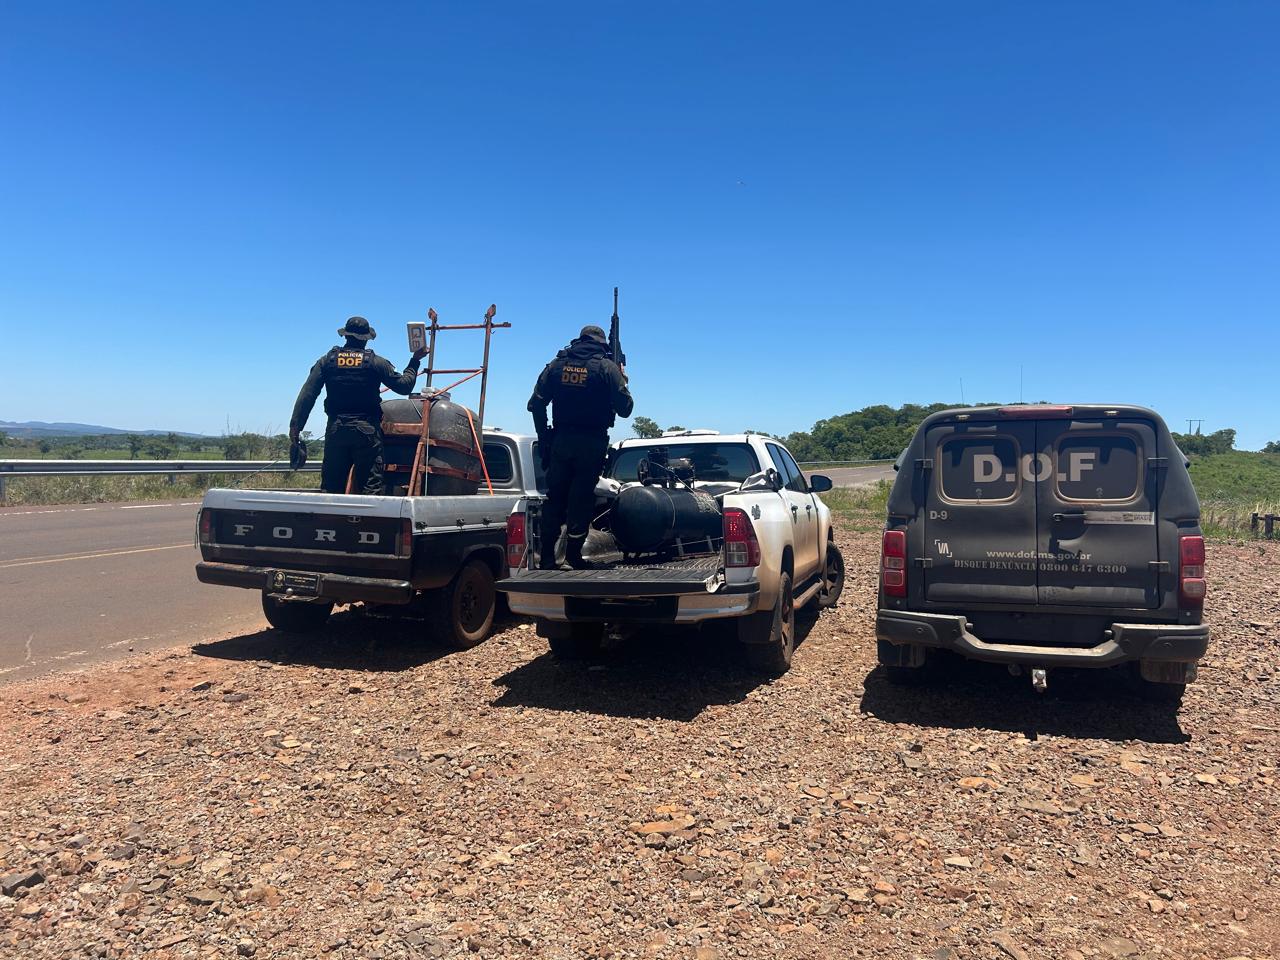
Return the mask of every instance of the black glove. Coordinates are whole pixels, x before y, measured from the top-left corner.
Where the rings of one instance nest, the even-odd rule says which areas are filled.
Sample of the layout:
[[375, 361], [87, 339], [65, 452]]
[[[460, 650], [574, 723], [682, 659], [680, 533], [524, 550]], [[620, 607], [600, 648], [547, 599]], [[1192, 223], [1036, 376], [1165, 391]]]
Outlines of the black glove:
[[542, 468], [546, 473], [550, 469], [554, 439], [554, 431], [548, 430], [544, 435], [539, 438], [539, 456]]
[[302, 468], [307, 462], [307, 449], [306, 442], [300, 439], [294, 439], [290, 445], [289, 460], [291, 469], [298, 470]]

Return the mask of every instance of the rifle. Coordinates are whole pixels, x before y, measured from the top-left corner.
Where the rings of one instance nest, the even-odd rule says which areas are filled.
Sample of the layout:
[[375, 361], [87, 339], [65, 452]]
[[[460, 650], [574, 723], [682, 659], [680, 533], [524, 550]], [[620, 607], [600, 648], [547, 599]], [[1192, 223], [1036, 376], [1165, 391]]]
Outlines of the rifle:
[[620, 338], [618, 306], [618, 287], [615, 286], [613, 295], [614, 301], [613, 313], [611, 318], [608, 341], [611, 359], [621, 368], [625, 367], [626, 359], [621, 347]]

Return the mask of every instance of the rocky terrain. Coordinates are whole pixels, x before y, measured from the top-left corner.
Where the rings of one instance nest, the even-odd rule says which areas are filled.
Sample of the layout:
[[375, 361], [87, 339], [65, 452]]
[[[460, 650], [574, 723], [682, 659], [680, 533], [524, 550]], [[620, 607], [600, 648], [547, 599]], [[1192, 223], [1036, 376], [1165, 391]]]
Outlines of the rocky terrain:
[[764, 685], [738, 668], [735, 648], [679, 631], [633, 638], [595, 665], [559, 665], [527, 624], [512, 620], [479, 649], [456, 653], [420, 640], [421, 627], [342, 614], [322, 640], [300, 640], [265, 631], [0, 688], [0, 957], [615, 957], [1194, 958], [1271, 957], [1280, 952], [1280, 677], [1280, 550], [1276, 544], [1215, 545], [1210, 554], [1214, 647], [1180, 710], [1139, 701], [1117, 675], [1053, 673], [1046, 696], [997, 667], [945, 662], [931, 686], [895, 689], [874, 669], [875, 535], [844, 536], [851, 577], [843, 604], [813, 624], [787, 677]]

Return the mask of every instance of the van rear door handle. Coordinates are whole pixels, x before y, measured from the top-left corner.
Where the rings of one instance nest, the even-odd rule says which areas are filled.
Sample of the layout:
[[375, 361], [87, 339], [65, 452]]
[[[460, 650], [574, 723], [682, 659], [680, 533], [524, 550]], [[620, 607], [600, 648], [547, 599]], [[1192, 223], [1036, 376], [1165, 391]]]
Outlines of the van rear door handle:
[[1063, 522], [1067, 520], [1080, 520], [1085, 518], [1085, 511], [1074, 511], [1072, 512], [1060, 512], [1052, 514], [1054, 522]]

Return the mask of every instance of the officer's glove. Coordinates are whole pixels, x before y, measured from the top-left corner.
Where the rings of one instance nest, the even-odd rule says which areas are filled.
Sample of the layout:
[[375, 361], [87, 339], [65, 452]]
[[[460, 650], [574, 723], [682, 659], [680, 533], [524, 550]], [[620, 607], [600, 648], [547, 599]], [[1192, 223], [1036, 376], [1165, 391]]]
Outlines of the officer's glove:
[[295, 437], [292, 442], [290, 448], [290, 465], [293, 470], [299, 470], [306, 464], [308, 455], [307, 446], [305, 442]]
[[551, 463], [554, 438], [554, 432], [548, 431], [549, 432], [539, 439], [539, 458], [544, 472], [549, 471]]

